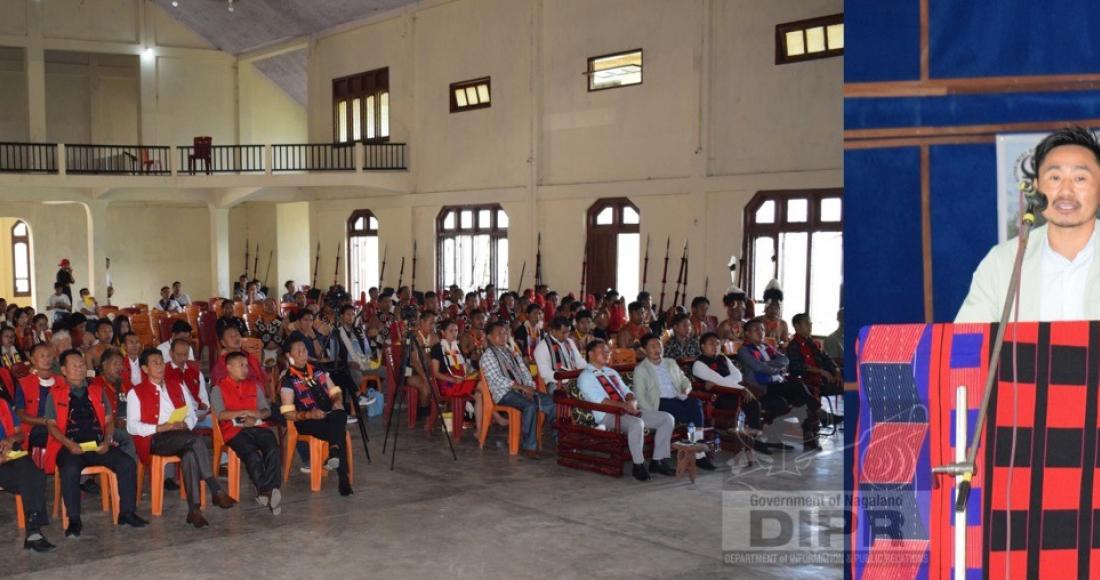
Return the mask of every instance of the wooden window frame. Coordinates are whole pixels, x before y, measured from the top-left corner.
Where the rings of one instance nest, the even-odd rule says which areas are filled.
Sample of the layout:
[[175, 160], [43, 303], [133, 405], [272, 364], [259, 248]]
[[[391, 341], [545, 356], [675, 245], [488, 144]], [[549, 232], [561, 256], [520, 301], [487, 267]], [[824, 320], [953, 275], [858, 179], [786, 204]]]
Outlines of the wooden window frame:
[[[491, 107], [493, 98], [490, 75], [481, 78], [451, 83], [449, 86], [449, 92], [450, 112], [455, 113], [487, 108]], [[476, 87], [483, 84], [486, 85], [489, 92], [489, 101], [473, 105], [459, 106], [456, 99], [455, 94], [456, 90], [472, 87]]]
[[[617, 234], [622, 233], [640, 233], [640, 224], [625, 224], [624, 219], [624, 210], [628, 207], [634, 210], [639, 216], [639, 223], [641, 213], [637, 206], [627, 197], [618, 197], [614, 198], [600, 198], [590, 206], [587, 213], [588, 221], [588, 227], [605, 229], [614, 228]], [[596, 224], [597, 216], [607, 207], [614, 208], [612, 224]]]
[[[642, 47], [628, 50], [614, 52], [606, 54], [594, 56], [587, 59], [587, 66], [585, 74], [588, 92], [593, 92], [637, 86], [641, 86], [644, 82], [644, 55]], [[639, 82], [628, 84], [593, 88], [593, 84], [592, 79], [595, 72], [593, 68], [595, 61], [606, 58], [631, 54], [637, 52], [643, 63]]]
[[[30, 243], [29, 226], [22, 220], [17, 220], [13, 225], [11, 229], [11, 243], [12, 263], [13, 285], [13, 297], [28, 297], [32, 295], [31, 278], [30, 274], [32, 269], [32, 265], [30, 261]], [[27, 292], [21, 292], [18, 289], [18, 279], [15, 274], [16, 252], [16, 245], [21, 242], [24, 243], [26, 248], [27, 275], [26, 279], [27, 283]], [[23, 225], [27, 233], [23, 235], [19, 235], [15, 234], [15, 230], [19, 225]]]
[[[508, 239], [508, 226], [500, 226], [498, 222], [498, 212], [507, 213], [499, 203], [492, 204], [456, 205], [443, 206], [437, 215], [436, 222], [436, 288], [443, 288], [447, 286], [444, 282], [444, 240], [461, 236], [490, 235], [490, 281], [498, 290], [503, 290], [497, 277], [499, 260], [497, 249], [499, 239]], [[473, 211], [474, 226], [466, 229], [461, 226], [461, 211]], [[490, 210], [490, 226], [482, 227], [478, 222], [478, 213], [483, 210]], [[444, 229], [444, 222], [447, 215], [455, 211], [455, 227], [450, 229]]]
[[[390, 141], [390, 135], [381, 136], [382, 122], [382, 94], [390, 94], [390, 108], [392, 108], [392, 95], [389, 82], [389, 66], [376, 69], [333, 79], [332, 84], [333, 112], [333, 143], [350, 145], [356, 142], [353, 133], [353, 99], [360, 98], [360, 120], [361, 135], [359, 141], [365, 143], [382, 143]], [[347, 123], [347, 140], [338, 141], [340, 120], [339, 107], [341, 102], [346, 102], [345, 119]], [[369, 137], [367, 101], [368, 97], [373, 97], [374, 129], [375, 137]], [[387, 114], [387, 127], [392, 129], [392, 123], [388, 122], [390, 115]]]
[[[379, 237], [379, 232], [378, 228], [371, 228], [370, 224], [372, 219], [380, 223], [378, 219], [371, 210], [366, 209], [353, 210], [346, 223], [345, 250], [346, 262], [346, 283], [345, 287], [349, 293], [352, 291], [352, 267], [351, 263], [352, 249], [352, 239], [359, 237]], [[364, 220], [364, 229], [355, 229], [354, 224], [361, 216]], [[381, 279], [378, 284], [381, 285]]]
[[[827, 27], [831, 25], [844, 24], [844, 13], [839, 13], [825, 16], [777, 24], [775, 30], [776, 49], [775, 54], [775, 64], [778, 65], [843, 56], [844, 48], [828, 49]], [[805, 30], [819, 26], [825, 28], [826, 40], [826, 50], [812, 53], [807, 52], [801, 55], [787, 56], [786, 33], [791, 31], [802, 30], [805, 42]]]
[[[830, 188], [826, 189], [760, 191], [746, 204], [743, 219], [742, 259], [740, 263], [742, 275], [740, 285], [752, 299], [764, 290], [753, 288], [755, 258], [754, 254], [755, 248], [754, 239], [758, 237], [772, 237], [775, 244], [775, 252], [779, 251], [778, 243], [780, 234], [808, 232], [807, 246], [806, 279], [807, 312], [809, 308], [809, 299], [812, 294], [812, 276], [813, 234], [823, 232], [843, 232], [844, 213], [842, 208], [841, 219], [835, 222], [821, 222], [821, 207], [823, 199], [832, 198], [843, 198], [843, 188]], [[788, 222], [787, 201], [791, 199], [809, 199], [805, 222]], [[775, 218], [772, 223], [759, 224], [755, 222], [755, 214], [766, 201], [773, 201], [776, 205]], [[773, 271], [772, 279], [778, 276], [778, 271]]]

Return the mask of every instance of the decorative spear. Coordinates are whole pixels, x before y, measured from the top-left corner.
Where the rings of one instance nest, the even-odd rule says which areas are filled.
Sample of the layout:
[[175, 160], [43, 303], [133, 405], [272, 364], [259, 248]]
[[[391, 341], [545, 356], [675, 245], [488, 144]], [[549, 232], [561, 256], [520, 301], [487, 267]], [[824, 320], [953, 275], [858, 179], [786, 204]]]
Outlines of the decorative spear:
[[338, 250], [337, 248], [335, 267], [333, 281], [332, 286], [336, 286], [338, 282], [338, 278], [342, 245], [343, 244], [338, 242]]
[[269, 280], [271, 268], [273, 260], [274, 253], [274, 249], [272, 249], [269, 254], [269, 261], [268, 266], [265, 273], [264, 287], [263, 289], [266, 296], [269, 286]]
[[399, 277], [398, 281], [397, 290], [400, 291], [403, 283], [403, 277], [405, 266], [405, 258], [406, 257], [402, 256], [399, 271]]
[[658, 310], [663, 316], [664, 310], [668, 267], [671, 238], [670, 235], [666, 241], [666, 255], [664, 259], [664, 264], [661, 285], [661, 290]]
[[536, 287], [542, 285], [542, 270], [541, 265], [542, 261], [541, 254], [541, 232], [539, 232], [537, 239], [537, 251], [536, 255], [535, 278], [535, 283]]
[[523, 289], [523, 282], [525, 275], [526, 263], [525, 259], [521, 268], [521, 272], [518, 283], [517, 290], [518, 293], [522, 293]]
[[646, 244], [646, 249], [643, 264], [642, 290], [645, 291], [647, 282], [650, 242], [650, 237], [647, 233]]
[[411, 280], [411, 289], [414, 293], [416, 289], [417, 253], [417, 242], [414, 238], [413, 243], [412, 265]]
[[587, 237], [586, 235], [582, 261], [582, 265], [579, 300], [584, 304], [586, 300], [587, 267], [588, 253]]
[[384, 277], [388, 252], [388, 243], [384, 248], [384, 252], [382, 262], [380, 267], [379, 276], [379, 281], [378, 283], [380, 287], [384, 287]]
[[685, 270], [687, 259], [687, 250], [688, 244], [686, 239], [685, 241], [679, 269], [677, 277], [674, 295], [672, 302], [672, 307], [675, 307], [680, 301], [680, 290]]
[[311, 289], [316, 287], [317, 276], [319, 267], [320, 253], [321, 245], [319, 239], [316, 248], [315, 260], [314, 262], [311, 282], [310, 287]]
[[258, 263], [260, 256], [260, 246], [258, 242], [256, 252], [253, 258], [253, 262], [252, 275], [249, 280], [255, 280], [258, 273]]
[[683, 307], [686, 303], [688, 275], [690, 262], [685, 241], [684, 275], [683, 276], [683, 288], [680, 300], [680, 306]]
[[245, 254], [243, 272], [246, 278], [248, 274], [248, 265], [250, 261], [250, 252], [249, 254], [250, 246], [249, 241], [246, 236], [245, 250]]

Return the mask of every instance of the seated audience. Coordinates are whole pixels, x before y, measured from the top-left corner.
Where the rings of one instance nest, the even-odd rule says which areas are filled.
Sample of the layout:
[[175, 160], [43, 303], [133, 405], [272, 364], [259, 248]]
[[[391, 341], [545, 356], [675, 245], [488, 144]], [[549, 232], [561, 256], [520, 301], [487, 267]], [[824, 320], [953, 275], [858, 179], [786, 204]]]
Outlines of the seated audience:
[[678, 313], [672, 317], [670, 324], [672, 331], [664, 346], [664, 356], [679, 361], [697, 359], [701, 353], [699, 337], [691, 334], [691, 319], [686, 313]]
[[[604, 340], [595, 340], [587, 345], [588, 365], [577, 379], [577, 386], [583, 399], [590, 402], [623, 408], [625, 414], [618, 416], [598, 411], [591, 411], [595, 420], [610, 430], [615, 428], [617, 421], [622, 432], [626, 434], [633, 463], [633, 476], [640, 481], [649, 480], [649, 470], [666, 475], [675, 475], [675, 469], [671, 463], [671, 435], [676, 422], [671, 414], [661, 411], [640, 409], [635, 395], [615, 370], [609, 367], [610, 349]], [[646, 428], [655, 430], [653, 452], [648, 471], [644, 462], [643, 447]]]
[[107, 394], [100, 385], [87, 383], [84, 357], [74, 348], [62, 353], [60, 357], [64, 378], [60, 377], [45, 402], [45, 417], [51, 438], [48, 445], [45, 463], [47, 471], [54, 465], [61, 482], [61, 491], [70, 524], [65, 531], [66, 537], [79, 537], [82, 533], [80, 476], [83, 469], [90, 466], [104, 466], [113, 471], [117, 479], [119, 508], [118, 524], [144, 528], [148, 522], [136, 515], [136, 493], [137, 467], [133, 458], [114, 445], [113, 436], [115, 425], [111, 412], [112, 406]]
[[195, 361], [193, 349], [190, 346], [190, 341], [192, 334], [192, 327], [188, 322], [181, 320], [177, 320], [173, 322], [171, 329], [171, 335], [169, 339], [160, 343], [157, 347], [161, 352], [163, 357], [166, 361], [170, 359], [172, 346], [177, 339], [187, 341], [189, 345], [187, 351], [187, 360]]
[[22, 449], [32, 453], [42, 453], [46, 448], [49, 436], [45, 415], [47, 406], [46, 401], [52, 389], [59, 381], [63, 383], [63, 378], [53, 370], [54, 356], [50, 346], [44, 343], [40, 343], [31, 347], [30, 356], [31, 372], [19, 379], [19, 390], [16, 395], [15, 406], [25, 437]]
[[643, 303], [636, 301], [629, 304], [628, 309], [628, 319], [617, 334], [616, 343], [616, 348], [626, 348], [637, 349], [640, 345], [640, 339], [645, 335], [650, 333], [650, 329], [645, 322], [645, 307]]
[[[705, 424], [702, 401], [688, 396], [692, 389], [691, 381], [683, 372], [675, 360], [663, 357], [663, 346], [658, 336], [650, 333], [640, 339], [640, 345], [647, 356], [635, 368], [633, 390], [636, 394], [638, 408], [645, 411], [663, 411], [673, 416], [677, 423], [693, 425], [701, 429]], [[701, 452], [696, 455], [696, 462], [699, 467], [709, 470], [717, 469], [705, 454]]]
[[[216, 384], [229, 374], [226, 365], [226, 357], [232, 352], [242, 352], [242, 336], [240, 332], [235, 326], [229, 325], [222, 329], [218, 335], [222, 352], [211, 367], [211, 383]], [[248, 359], [249, 375], [250, 379], [262, 385], [266, 384], [267, 376], [259, 360], [250, 353], [245, 353]]]
[[247, 336], [247, 327], [244, 320], [234, 314], [234, 303], [225, 299], [220, 305], [220, 315], [215, 324], [216, 333], [220, 336], [224, 328], [228, 326], [232, 326], [236, 327], [240, 336]]
[[545, 416], [544, 428], [549, 428], [552, 439], [556, 440], [556, 431], [553, 426], [555, 415], [555, 404], [549, 395], [537, 392], [528, 368], [520, 356], [507, 345], [510, 334], [509, 322], [499, 320], [489, 324], [486, 330], [489, 344], [480, 361], [480, 367], [495, 404], [521, 410], [522, 452], [526, 458], [537, 459], [541, 457], [538, 448], [537, 417], [540, 412]]
[[191, 305], [191, 297], [182, 291], [182, 285], [180, 281], [173, 281], [172, 288], [171, 298], [177, 302], [183, 309]]
[[110, 347], [99, 357], [100, 369], [98, 375], [89, 383], [97, 386], [103, 390], [111, 404], [111, 414], [114, 418], [115, 426], [113, 433], [113, 440], [122, 451], [138, 462], [136, 451], [132, 438], [126, 428], [126, 411], [127, 391], [124, 384], [123, 375], [124, 357], [119, 350]]
[[337, 471], [340, 495], [347, 496], [353, 493], [348, 474], [348, 454], [352, 451], [346, 448], [347, 415], [343, 407], [341, 391], [325, 371], [315, 367], [310, 361], [305, 344], [301, 338], [290, 337], [287, 342], [287, 360], [289, 365], [280, 382], [281, 414], [289, 421], [294, 421], [298, 432], [302, 434], [320, 438], [329, 444], [329, 457], [323, 466], [328, 471]]
[[153, 309], [171, 313], [179, 312], [182, 308], [180, 304], [171, 296], [171, 288], [167, 286], [163, 286], [160, 290], [160, 299], [154, 304]]
[[273, 515], [281, 514], [280, 470], [281, 462], [278, 440], [265, 420], [269, 418], [271, 411], [262, 386], [248, 378], [249, 368], [247, 356], [240, 352], [228, 354], [226, 364], [229, 374], [213, 387], [211, 395], [211, 405], [219, 423], [223, 439], [239, 458], [257, 491], [257, 502], [270, 510]]
[[586, 363], [577, 346], [569, 336], [570, 328], [569, 319], [560, 316], [552, 319], [549, 331], [535, 349], [534, 358], [540, 375], [549, 392], [552, 396], [557, 386], [557, 380], [554, 374], [560, 371], [578, 371], [583, 369]]
[[196, 361], [187, 359], [191, 351], [189, 340], [182, 338], [176, 338], [171, 341], [170, 356], [164, 370], [166, 382], [185, 387], [195, 405], [196, 422], [195, 427], [209, 429], [211, 425], [210, 412], [210, 401], [206, 386], [206, 381]]
[[42, 528], [49, 524], [49, 514], [46, 502], [46, 475], [34, 462], [29, 455], [12, 458], [11, 454], [22, 450], [24, 437], [20, 429], [20, 423], [14, 409], [14, 399], [6, 390], [0, 394], [0, 485], [4, 490], [21, 496], [25, 512], [25, 529], [24, 548], [38, 552], [49, 552], [56, 548], [42, 533]]
[[820, 449], [817, 442], [819, 402], [799, 380], [788, 378], [789, 359], [774, 348], [764, 342], [764, 322], [758, 318], [748, 322], [745, 327], [745, 339], [738, 354], [738, 362], [746, 372], [745, 381], [756, 390], [782, 397], [790, 407], [805, 407], [807, 418], [802, 422], [803, 436], [803, 450], [810, 451]]
[[[136, 448], [143, 464], [150, 464], [150, 455], [175, 456], [180, 457], [188, 506], [186, 522], [197, 528], [207, 527], [208, 523], [201, 511], [200, 482], [205, 482], [211, 493], [213, 503], [224, 510], [236, 504], [222, 488], [218, 479], [213, 475], [210, 454], [203, 439], [192, 431], [197, 421], [196, 404], [188, 390], [178, 383], [165, 380], [165, 363], [159, 350], [150, 347], [141, 353], [140, 362], [145, 381], [134, 386], [127, 396], [127, 429], [134, 438]], [[175, 409], [186, 408], [184, 420], [169, 422]]]

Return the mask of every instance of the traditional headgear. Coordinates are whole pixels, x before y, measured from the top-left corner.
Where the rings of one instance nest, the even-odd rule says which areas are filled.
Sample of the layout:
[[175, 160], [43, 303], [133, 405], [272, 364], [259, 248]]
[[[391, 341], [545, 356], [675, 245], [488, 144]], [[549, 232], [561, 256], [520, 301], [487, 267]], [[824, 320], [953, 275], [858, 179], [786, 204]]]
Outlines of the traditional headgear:
[[70, 266], [70, 260], [66, 258], [65, 258], [60, 261], [59, 266], [60, 267], [64, 268]]
[[773, 278], [767, 285], [764, 291], [763, 296], [764, 301], [768, 302], [774, 301], [783, 302], [783, 291], [778, 280]]

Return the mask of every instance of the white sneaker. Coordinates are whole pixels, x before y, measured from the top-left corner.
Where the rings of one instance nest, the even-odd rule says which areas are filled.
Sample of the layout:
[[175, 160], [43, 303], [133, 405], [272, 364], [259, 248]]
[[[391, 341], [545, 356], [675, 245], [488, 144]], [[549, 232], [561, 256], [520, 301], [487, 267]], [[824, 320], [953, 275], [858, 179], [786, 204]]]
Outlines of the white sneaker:
[[357, 418], [356, 417], [349, 414], [346, 420], [347, 424], [353, 424], [357, 422]]
[[255, 499], [259, 505], [264, 507], [268, 507], [269, 503], [269, 497], [264, 495], [257, 495]]
[[338, 469], [340, 463], [340, 459], [336, 457], [331, 457], [324, 463], [324, 468], [328, 471], [333, 471]]
[[300, 473], [307, 474], [307, 475], [311, 473], [311, 470], [309, 466], [303, 466], [299, 468]]
[[281, 493], [278, 487], [271, 490], [269, 507], [273, 515], [277, 516], [281, 514]]
[[361, 395], [358, 399], [358, 406], [368, 406], [376, 402], [376, 397], [369, 397], [366, 395]]

